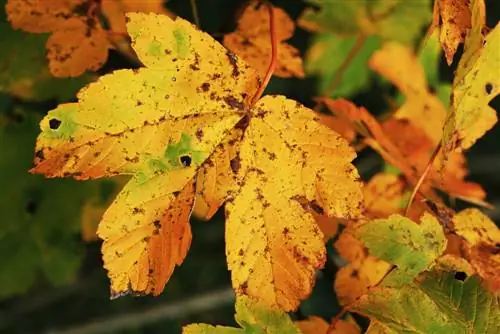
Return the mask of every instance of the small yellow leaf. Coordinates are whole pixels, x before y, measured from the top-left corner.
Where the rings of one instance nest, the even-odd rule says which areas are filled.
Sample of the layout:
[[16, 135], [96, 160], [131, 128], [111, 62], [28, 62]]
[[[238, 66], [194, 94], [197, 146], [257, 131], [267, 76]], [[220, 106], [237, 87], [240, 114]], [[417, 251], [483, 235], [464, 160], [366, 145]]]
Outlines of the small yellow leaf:
[[438, 6], [438, 11], [442, 23], [441, 24], [440, 40], [445, 54], [448, 65], [450, 65], [453, 61], [453, 57], [458, 47], [458, 45], [464, 41], [467, 32], [471, 25], [471, 14], [468, 6], [469, 0], [438, 0], [436, 2]]

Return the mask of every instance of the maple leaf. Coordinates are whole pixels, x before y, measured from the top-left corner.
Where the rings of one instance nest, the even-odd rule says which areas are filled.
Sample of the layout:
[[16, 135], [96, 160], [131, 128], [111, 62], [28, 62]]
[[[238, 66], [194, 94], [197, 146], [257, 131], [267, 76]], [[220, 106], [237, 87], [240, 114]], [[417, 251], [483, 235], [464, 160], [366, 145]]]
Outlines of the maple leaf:
[[249, 298], [244, 296], [237, 297], [235, 309], [236, 309], [235, 320], [242, 328], [237, 328], [222, 326], [213, 326], [205, 324], [193, 324], [183, 327], [182, 334], [216, 334], [261, 333], [277, 334], [281, 333], [290, 334], [300, 334], [301, 332], [285, 312], [276, 309], [270, 308], [262, 304], [257, 303]]
[[125, 13], [129, 11], [168, 13], [164, 8], [161, 1], [102, 0], [53, 0], [49, 1], [43, 0], [8, 0], [6, 7], [8, 18], [14, 28], [34, 33], [51, 33], [46, 43], [50, 72], [57, 77], [76, 77], [88, 70], [96, 71], [106, 62], [108, 55], [108, 49], [114, 48], [106, 31], [103, 27], [97, 14], [101, 13], [106, 17], [111, 28], [117, 34], [125, 33]]
[[[97, 17], [95, 11], [97, 4], [92, 1], [78, 0], [55, 0], [51, 1], [37, 0], [16, 1], [8, 0], [6, 7], [8, 18], [14, 28], [34, 33], [52, 33], [46, 44], [50, 71], [55, 77], [78, 76], [87, 70], [95, 71], [103, 65], [107, 58], [108, 50], [111, 46], [108, 40], [107, 35]], [[78, 13], [83, 11], [85, 14]]]
[[423, 333], [482, 333], [495, 334], [500, 330], [500, 302], [499, 297], [484, 289], [476, 277], [469, 277], [463, 281], [454, 278], [454, 273], [446, 273], [432, 272], [425, 275], [421, 281], [403, 286], [399, 288], [392, 288], [381, 286], [376, 288], [352, 305], [352, 310], [370, 318], [371, 322], [366, 333], [400, 333], [404, 332]]
[[358, 175], [351, 163], [356, 154], [340, 136], [319, 123], [311, 110], [281, 96], [265, 96], [253, 106], [249, 105], [259, 87], [258, 75], [249, 66], [210, 37], [180, 18], [173, 20], [166, 16], [130, 13], [127, 27], [135, 51], [146, 68], [116, 71], [83, 89], [78, 95], [78, 103], [64, 104], [49, 113], [41, 123], [42, 132], [37, 141], [34, 172], [51, 177], [70, 176], [82, 179], [121, 174], [133, 175], [131, 179], [104, 215], [97, 234], [103, 239], [104, 265], [108, 272], [114, 297], [125, 293], [160, 294], [176, 265], [183, 261], [191, 240], [188, 219], [196, 196], [201, 197], [209, 208], [206, 215], [210, 216], [226, 201], [226, 253], [234, 287], [238, 295], [246, 294], [271, 306], [292, 310], [311, 292], [315, 271], [323, 265], [325, 258], [323, 237], [308, 209], [313, 209], [330, 216], [355, 217], [361, 214], [362, 208]]
[[[225, 46], [243, 59], [256, 69], [261, 76], [264, 76], [271, 60], [271, 49], [270, 36], [271, 34], [269, 20], [268, 8], [257, 1], [255, 1], [248, 5], [245, 9], [238, 21], [238, 26], [236, 31], [225, 35], [223, 42]], [[304, 77], [302, 61], [298, 50], [284, 41], [292, 37], [295, 27], [294, 23], [285, 11], [278, 7], [273, 7], [276, 25], [275, 36], [278, 44], [277, 61], [277, 65], [274, 74], [279, 77]]]
[[483, 0], [475, 0], [470, 3], [472, 29], [469, 30], [465, 39], [464, 52], [459, 62], [453, 82], [453, 87], [450, 112], [445, 120], [442, 142], [444, 159], [448, 157], [450, 153], [456, 150], [461, 151], [469, 148], [497, 122], [497, 116], [495, 111], [489, 104], [492, 99], [500, 93], [500, 80], [497, 72], [491, 69], [497, 68], [500, 61], [500, 54], [498, 50], [500, 46], [500, 27], [498, 23], [493, 30], [484, 38], [483, 31], [485, 27], [485, 9]]
[[438, 0], [434, 2], [433, 24], [433, 28], [439, 26], [441, 29], [439, 36], [439, 40], [442, 45], [448, 65], [451, 65], [454, 56], [460, 43], [464, 41], [467, 32], [471, 26], [471, 13], [468, 6], [469, 0]]

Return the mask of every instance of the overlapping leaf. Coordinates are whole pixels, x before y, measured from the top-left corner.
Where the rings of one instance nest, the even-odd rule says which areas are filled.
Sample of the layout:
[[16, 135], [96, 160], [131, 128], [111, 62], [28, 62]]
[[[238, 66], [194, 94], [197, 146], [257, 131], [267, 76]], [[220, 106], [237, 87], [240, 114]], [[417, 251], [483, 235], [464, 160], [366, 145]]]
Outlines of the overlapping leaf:
[[80, 91], [78, 103], [60, 105], [41, 122], [42, 133], [38, 137], [34, 172], [53, 177], [70, 175], [82, 179], [129, 173], [132, 178], [105, 214], [97, 232], [104, 241], [103, 248], [104, 263], [109, 272], [113, 296], [129, 292], [160, 294], [175, 267], [185, 258], [191, 239], [188, 220], [196, 195], [207, 203], [209, 217], [226, 199], [226, 253], [236, 293], [249, 295], [268, 305], [292, 311], [311, 292], [315, 270], [323, 265], [325, 252], [322, 235], [308, 210], [313, 209], [330, 216], [355, 217], [361, 214], [361, 194], [356, 171], [350, 162], [356, 154], [340, 136], [318, 123], [312, 111], [282, 96], [266, 96], [249, 109], [249, 101], [257, 91], [259, 79], [251, 68], [208, 36], [182, 19], [172, 20], [165, 16], [130, 14], [128, 28], [136, 52], [146, 67], [135, 71], [121, 69]]
[[439, 34], [439, 39], [444, 51], [448, 65], [450, 65], [453, 61], [454, 54], [455, 54], [460, 43], [464, 42], [467, 31], [471, 28], [471, 13], [468, 5], [469, 1], [463, 0], [436, 0], [434, 6], [433, 23], [433, 27], [440, 26], [441, 30]]
[[[394, 118], [387, 121], [382, 124], [384, 131], [418, 173], [420, 176], [426, 167], [433, 149], [437, 146], [442, 137], [442, 130], [447, 112], [442, 102], [433, 94], [429, 90], [423, 67], [419, 63], [416, 57], [410, 49], [399, 44], [389, 43], [380, 50], [375, 52], [370, 61], [370, 67], [394, 83], [405, 96], [404, 104], [394, 113]], [[465, 164], [465, 157], [457, 153], [449, 156], [449, 162], [444, 171], [438, 158], [434, 164], [429, 177], [434, 183], [452, 195], [479, 201], [483, 200], [486, 194], [478, 184], [464, 181], [467, 171]]]
[[370, 318], [372, 322], [366, 333], [400, 333], [404, 332], [421, 333], [481, 333], [491, 334], [498, 333], [500, 320], [500, 302], [499, 297], [484, 289], [476, 277], [470, 277], [463, 281], [455, 279], [453, 273], [429, 273], [421, 282], [404, 286], [399, 288], [378, 287], [369, 294], [364, 296], [354, 305], [352, 309]]
[[387, 219], [379, 219], [373, 220], [356, 228], [356, 236], [364, 243], [371, 253], [379, 259], [383, 260], [395, 265], [397, 268], [390, 273], [384, 280], [383, 284], [387, 286], [399, 286], [411, 282], [419, 273], [430, 268], [438, 257], [443, 253], [446, 247], [446, 239], [442, 228], [438, 221], [432, 216], [425, 213], [418, 224], [407, 218], [400, 215], [392, 215]]
[[479, 276], [483, 278], [491, 289], [496, 292], [500, 291], [500, 279], [499, 275], [500, 269], [500, 229], [487, 216], [476, 209], [467, 209], [456, 214], [453, 218], [454, 231], [466, 241], [464, 248], [468, 260], [477, 272]]
[[500, 78], [495, 70], [500, 62], [500, 27], [497, 23], [495, 28], [485, 36], [483, 36], [485, 25], [485, 10], [483, 0], [472, 0], [470, 4], [472, 28], [469, 30], [465, 39], [464, 52], [460, 60], [453, 83], [453, 90], [451, 102], [451, 109], [447, 116], [445, 123], [442, 142], [445, 159], [455, 150], [464, 150], [469, 148], [497, 122], [496, 112], [488, 103], [500, 93]]
[[[256, 0], [246, 7], [242, 15], [238, 20], [238, 27], [236, 31], [224, 36], [224, 45], [243, 59], [256, 69], [261, 76], [264, 76], [271, 61], [271, 44], [270, 40], [271, 32], [270, 28], [268, 7], [259, 3]], [[277, 61], [276, 69], [274, 75], [281, 77], [304, 77], [302, 61], [299, 50], [284, 41], [292, 37], [295, 27], [294, 23], [288, 15], [283, 9], [277, 7], [273, 7], [275, 26], [275, 35], [278, 44]]]

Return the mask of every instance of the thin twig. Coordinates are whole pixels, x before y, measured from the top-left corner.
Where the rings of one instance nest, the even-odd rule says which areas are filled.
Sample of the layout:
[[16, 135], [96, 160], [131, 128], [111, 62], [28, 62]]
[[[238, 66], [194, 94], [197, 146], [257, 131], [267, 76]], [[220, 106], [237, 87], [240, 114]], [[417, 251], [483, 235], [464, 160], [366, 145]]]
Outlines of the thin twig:
[[265, 2], [268, 9], [270, 21], [270, 35], [272, 50], [271, 60], [268, 69], [264, 78], [258, 90], [255, 94], [251, 102], [251, 107], [259, 100], [268, 84], [274, 72], [277, 65], [277, 53], [278, 47], [276, 35], [275, 23], [274, 10], [272, 4]]
[[191, 7], [193, 16], [196, 26], [200, 29], [201, 29], [201, 25], [199, 16], [198, 11], [196, 0], [190, 0]]
[[60, 330], [56, 329], [47, 331], [47, 334], [81, 334], [106, 333], [120, 331], [127, 329], [136, 328], [165, 319], [176, 319], [188, 315], [216, 309], [220, 307], [232, 304], [235, 300], [234, 291], [229, 287], [224, 289], [215, 291], [179, 302], [167, 303], [142, 311], [121, 314], [110, 318], [91, 321], [87, 321], [80, 325]]
[[434, 161], [436, 158], [441, 149], [441, 142], [440, 142], [433, 152], [431, 157], [424, 171], [417, 182], [408, 202], [405, 213], [406, 217], [407, 216], [411, 207], [413, 201], [416, 195], [433, 165]]

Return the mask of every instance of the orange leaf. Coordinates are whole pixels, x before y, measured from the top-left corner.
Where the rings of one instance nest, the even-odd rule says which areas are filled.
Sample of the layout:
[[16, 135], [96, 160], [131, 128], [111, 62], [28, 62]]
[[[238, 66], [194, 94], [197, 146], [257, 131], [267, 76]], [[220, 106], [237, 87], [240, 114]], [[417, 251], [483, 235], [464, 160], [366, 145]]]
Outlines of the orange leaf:
[[[46, 44], [50, 71], [56, 77], [78, 76], [87, 70], [98, 70], [107, 59], [108, 50], [111, 46], [95, 12], [92, 6], [96, 4], [82, 0], [56, 0], [52, 1], [38, 0], [19, 1], [9, 0], [6, 6], [7, 16], [13, 27], [35, 33], [52, 33]], [[81, 8], [86, 9], [85, 13], [81, 15]]]
[[[261, 76], [264, 76], [271, 60], [271, 47], [269, 23], [269, 14], [265, 5], [262, 5], [257, 2], [253, 2], [244, 11], [238, 22], [238, 27], [236, 31], [224, 36], [224, 45], [237, 54], [255, 68]], [[293, 34], [295, 27], [294, 23], [284, 10], [277, 7], [273, 7], [276, 25], [276, 36], [278, 44], [277, 65], [274, 75], [281, 77], [304, 77], [303, 64], [298, 50], [284, 41], [290, 38]]]

